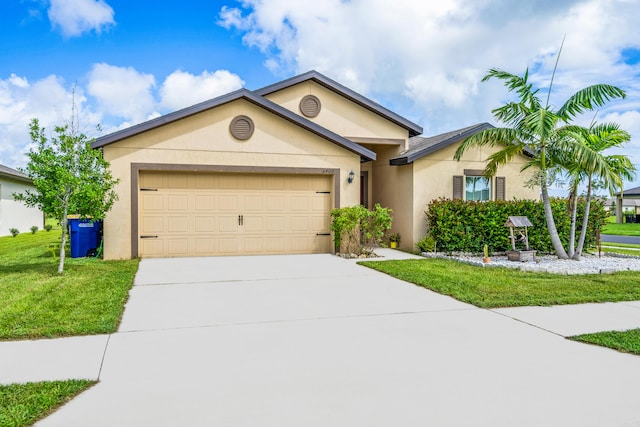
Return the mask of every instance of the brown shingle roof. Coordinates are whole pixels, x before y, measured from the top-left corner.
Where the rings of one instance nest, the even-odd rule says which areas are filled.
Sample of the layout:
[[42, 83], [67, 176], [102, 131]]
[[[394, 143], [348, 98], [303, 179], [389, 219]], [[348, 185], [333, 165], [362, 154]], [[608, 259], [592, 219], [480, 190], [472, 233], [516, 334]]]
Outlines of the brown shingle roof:
[[475, 125], [445, 133], [431, 137], [423, 137], [415, 136], [409, 139], [409, 149], [389, 161], [391, 165], [400, 165], [409, 164], [422, 157], [439, 150], [464, 139], [478, 132], [494, 127], [488, 123], [481, 123]]

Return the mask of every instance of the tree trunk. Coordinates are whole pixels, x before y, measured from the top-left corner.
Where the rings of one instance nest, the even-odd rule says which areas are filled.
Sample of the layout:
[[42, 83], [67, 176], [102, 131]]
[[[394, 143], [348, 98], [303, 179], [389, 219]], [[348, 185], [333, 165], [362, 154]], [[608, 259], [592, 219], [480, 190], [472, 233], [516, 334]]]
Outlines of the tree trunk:
[[569, 240], [568, 247], [568, 257], [573, 258], [575, 251], [575, 236], [576, 232], [577, 212], [577, 204], [578, 200], [577, 193], [578, 192], [577, 183], [572, 187], [569, 197], [569, 205], [571, 212], [571, 220]]
[[562, 244], [558, 234], [553, 215], [546, 182], [546, 178], [542, 176], [541, 188], [541, 192], [547, 226], [551, 241], [558, 258], [563, 259], [567, 259], [569, 258]]
[[576, 252], [572, 258], [576, 260], [580, 260], [586, 236], [590, 211], [591, 191], [591, 176], [588, 180], [587, 194], [583, 219], [581, 232]]
[[58, 271], [59, 274], [62, 274], [64, 269], [65, 251], [67, 227], [67, 222], [66, 217], [62, 222], [61, 224], [62, 228], [62, 232], [60, 252]]
[[63, 217], [60, 222], [62, 229], [61, 242], [59, 262], [58, 270], [58, 274], [62, 274], [64, 269], [65, 253], [65, 249], [67, 233], [67, 226], [68, 222], [67, 218], [68, 214], [67, 204], [65, 204]]

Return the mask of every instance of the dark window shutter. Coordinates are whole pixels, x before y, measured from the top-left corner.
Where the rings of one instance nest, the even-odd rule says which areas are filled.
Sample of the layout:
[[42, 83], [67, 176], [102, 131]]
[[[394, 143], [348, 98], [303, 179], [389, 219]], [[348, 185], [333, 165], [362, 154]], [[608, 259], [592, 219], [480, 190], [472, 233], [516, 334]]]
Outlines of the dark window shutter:
[[504, 177], [496, 177], [495, 186], [496, 186], [495, 193], [495, 199], [498, 200], [505, 200], [505, 186], [506, 178]]
[[454, 176], [453, 179], [453, 198], [454, 200], [459, 199], [463, 199], [464, 180], [464, 176]]

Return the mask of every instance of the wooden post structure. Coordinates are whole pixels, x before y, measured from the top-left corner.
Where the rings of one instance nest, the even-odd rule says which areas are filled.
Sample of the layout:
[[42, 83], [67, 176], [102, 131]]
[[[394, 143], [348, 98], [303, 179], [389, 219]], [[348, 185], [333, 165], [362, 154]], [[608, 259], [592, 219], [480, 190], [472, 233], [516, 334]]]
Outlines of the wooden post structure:
[[[510, 216], [505, 224], [510, 230], [510, 235], [512, 250], [507, 252], [508, 261], [519, 261], [523, 262], [530, 261], [534, 261], [535, 253], [537, 251], [531, 251], [529, 246], [528, 235], [528, 227], [533, 226], [526, 216]], [[522, 251], [516, 249], [516, 242], [514, 229], [519, 229], [520, 236], [524, 238], [524, 242], [526, 250]], [[520, 231], [523, 227], [525, 232]]]

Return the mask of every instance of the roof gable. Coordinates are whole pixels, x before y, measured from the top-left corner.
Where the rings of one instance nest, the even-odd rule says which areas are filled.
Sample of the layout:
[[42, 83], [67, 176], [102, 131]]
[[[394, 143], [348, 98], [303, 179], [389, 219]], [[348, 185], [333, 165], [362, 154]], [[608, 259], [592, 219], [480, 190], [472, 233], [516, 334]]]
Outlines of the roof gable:
[[265, 96], [301, 83], [311, 80], [366, 109], [407, 130], [410, 136], [416, 136], [422, 133], [422, 127], [391, 111], [377, 103], [350, 89], [316, 71], [310, 71], [305, 73], [262, 88], [255, 91], [257, 95]]
[[409, 149], [389, 161], [391, 165], [403, 165], [412, 163], [416, 160], [421, 158], [436, 151], [443, 149], [472, 135], [483, 130], [490, 129], [494, 127], [488, 123], [482, 123], [431, 137], [420, 137], [416, 136], [409, 139]]
[[230, 93], [168, 114], [98, 138], [91, 144], [92, 148], [99, 148], [148, 131], [225, 104], [241, 99], [248, 101], [284, 119], [333, 143], [359, 155], [366, 160], [376, 160], [376, 153], [371, 151], [329, 130], [286, 109], [247, 89], [241, 89]]

